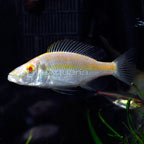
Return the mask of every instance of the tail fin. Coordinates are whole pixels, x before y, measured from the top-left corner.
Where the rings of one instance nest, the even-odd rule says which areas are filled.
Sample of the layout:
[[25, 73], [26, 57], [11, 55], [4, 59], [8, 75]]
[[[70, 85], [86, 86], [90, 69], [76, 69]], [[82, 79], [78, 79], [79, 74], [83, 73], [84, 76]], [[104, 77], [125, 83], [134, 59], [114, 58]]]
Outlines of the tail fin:
[[136, 50], [134, 49], [130, 49], [125, 53], [123, 54], [119, 57], [114, 60], [115, 65], [116, 63], [117, 70], [114, 76], [125, 83], [129, 85], [131, 85], [135, 74], [136, 68], [135, 62], [136, 60]]

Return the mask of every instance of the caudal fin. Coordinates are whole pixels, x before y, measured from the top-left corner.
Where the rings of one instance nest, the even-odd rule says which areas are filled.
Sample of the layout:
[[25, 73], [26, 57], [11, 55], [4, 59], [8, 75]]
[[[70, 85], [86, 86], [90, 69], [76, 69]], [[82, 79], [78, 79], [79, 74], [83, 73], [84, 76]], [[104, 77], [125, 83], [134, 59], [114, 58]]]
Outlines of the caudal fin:
[[130, 49], [125, 53], [123, 54], [119, 57], [114, 60], [115, 65], [116, 63], [117, 70], [114, 76], [125, 83], [129, 85], [131, 85], [132, 82], [135, 74], [136, 68], [135, 62], [136, 60], [136, 50], [134, 49]]

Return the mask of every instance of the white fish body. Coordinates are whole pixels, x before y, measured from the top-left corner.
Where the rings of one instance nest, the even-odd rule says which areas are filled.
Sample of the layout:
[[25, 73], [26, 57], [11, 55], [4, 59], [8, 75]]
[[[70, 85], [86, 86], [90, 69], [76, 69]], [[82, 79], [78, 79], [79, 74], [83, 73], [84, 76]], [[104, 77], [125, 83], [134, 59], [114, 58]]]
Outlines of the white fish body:
[[[35, 86], [39, 87], [52, 88], [52, 89], [57, 88], [68, 88], [73, 87], [82, 86], [98, 77], [108, 75], [112, 75], [123, 81], [128, 84], [130, 84], [131, 80], [127, 75], [133, 71], [126, 71], [129, 72], [125, 74], [125, 69], [131, 70], [131, 64], [129, 67], [129, 65], [131, 61], [127, 60], [127, 56], [126, 58], [127, 53], [121, 56], [113, 62], [100, 62], [90, 57], [79, 51], [82, 51], [82, 49], [87, 49], [93, 47], [88, 45], [70, 40], [64, 40], [53, 44], [51, 47], [51, 51], [41, 55], [33, 59], [12, 71], [8, 76], [8, 80], [15, 83], [23, 85]], [[77, 48], [75, 51], [72, 49]]]

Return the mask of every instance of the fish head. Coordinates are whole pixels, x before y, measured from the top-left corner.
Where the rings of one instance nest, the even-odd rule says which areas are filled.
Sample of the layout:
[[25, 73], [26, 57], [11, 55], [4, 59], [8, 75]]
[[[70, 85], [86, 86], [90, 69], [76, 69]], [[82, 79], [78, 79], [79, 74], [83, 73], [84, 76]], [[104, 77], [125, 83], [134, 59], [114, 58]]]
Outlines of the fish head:
[[8, 74], [8, 80], [11, 82], [21, 85], [25, 85], [34, 86], [37, 80], [38, 70], [39, 66], [39, 62], [35, 61], [36, 60], [32, 60], [18, 67], [12, 71]]

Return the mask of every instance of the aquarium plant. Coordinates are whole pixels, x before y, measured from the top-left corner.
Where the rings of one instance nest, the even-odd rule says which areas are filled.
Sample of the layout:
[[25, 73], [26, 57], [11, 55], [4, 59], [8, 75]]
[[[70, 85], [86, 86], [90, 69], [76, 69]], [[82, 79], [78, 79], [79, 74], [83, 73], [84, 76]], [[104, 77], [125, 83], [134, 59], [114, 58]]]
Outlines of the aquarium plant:
[[[127, 101], [126, 107], [127, 119], [127, 124], [123, 123], [124, 127], [129, 131], [129, 134], [127, 135], [122, 135], [110, 126], [103, 117], [101, 113], [101, 109], [100, 111], [99, 109], [98, 116], [103, 124], [113, 133], [109, 134], [108, 135], [113, 137], [119, 139], [119, 142], [123, 144], [144, 144], [144, 130], [141, 124], [138, 128], [134, 127], [134, 121], [132, 116], [130, 112], [131, 99], [130, 97]], [[89, 111], [87, 114], [88, 120], [88, 124], [90, 132], [92, 136], [93, 140], [95, 144], [103, 144], [101, 140], [97, 135], [95, 131], [91, 121]], [[144, 97], [144, 93], [139, 89], [137, 85], [133, 84], [133, 85], [136, 89], [138, 92], [140, 96], [140, 97]], [[142, 115], [144, 115], [144, 112], [138, 109], [136, 110]]]

